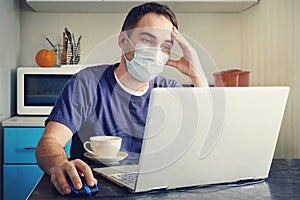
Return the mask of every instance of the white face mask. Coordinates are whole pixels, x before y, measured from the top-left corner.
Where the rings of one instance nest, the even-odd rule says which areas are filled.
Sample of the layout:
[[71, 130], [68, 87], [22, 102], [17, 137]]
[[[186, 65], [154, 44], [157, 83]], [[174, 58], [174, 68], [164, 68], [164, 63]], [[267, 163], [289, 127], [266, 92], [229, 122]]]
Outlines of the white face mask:
[[127, 60], [127, 59], [124, 53], [123, 55], [125, 59], [127, 68], [129, 73], [136, 79], [143, 82], [146, 82], [151, 80], [163, 72], [165, 64], [166, 64], [169, 59], [169, 55], [161, 51], [162, 50], [158, 47], [149, 47], [138, 44], [137, 44], [135, 48], [135, 53], [133, 58], [131, 61]]

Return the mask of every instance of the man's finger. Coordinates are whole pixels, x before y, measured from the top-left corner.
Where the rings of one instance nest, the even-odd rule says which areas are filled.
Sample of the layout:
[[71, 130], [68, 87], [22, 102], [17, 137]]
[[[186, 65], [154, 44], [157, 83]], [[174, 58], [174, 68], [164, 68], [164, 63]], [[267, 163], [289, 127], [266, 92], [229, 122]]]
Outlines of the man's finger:
[[86, 182], [89, 186], [94, 186], [92, 185], [97, 184], [97, 180], [94, 177], [91, 169], [86, 163], [79, 159], [77, 159], [73, 161], [75, 166], [76, 166], [76, 169], [80, 171], [84, 175]]

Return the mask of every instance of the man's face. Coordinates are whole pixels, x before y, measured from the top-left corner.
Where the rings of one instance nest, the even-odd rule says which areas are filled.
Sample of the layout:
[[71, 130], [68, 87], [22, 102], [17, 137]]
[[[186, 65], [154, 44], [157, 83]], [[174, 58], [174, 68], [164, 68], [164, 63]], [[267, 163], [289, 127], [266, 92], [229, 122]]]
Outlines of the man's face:
[[134, 56], [134, 47], [138, 44], [145, 46], [152, 47], [159, 47], [164, 52], [169, 55], [172, 47], [173, 46], [173, 42], [171, 38], [171, 32], [174, 25], [164, 16], [153, 13], [149, 13], [142, 17], [138, 23], [135, 29], [131, 30], [128, 35], [130, 42], [126, 40], [126, 43], [124, 51], [128, 60], [131, 60]]

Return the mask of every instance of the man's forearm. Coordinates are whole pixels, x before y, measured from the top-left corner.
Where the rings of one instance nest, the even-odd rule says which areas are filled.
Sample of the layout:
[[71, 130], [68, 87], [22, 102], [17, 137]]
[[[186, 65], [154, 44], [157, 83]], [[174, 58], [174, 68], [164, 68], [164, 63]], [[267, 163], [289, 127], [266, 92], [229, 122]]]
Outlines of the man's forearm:
[[203, 80], [204, 79], [200, 78], [196, 77], [198, 78], [191, 78], [192, 82], [195, 88], [196, 87], [208, 87], [208, 85], [207, 81], [203, 81]]
[[45, 171], [46, 173], [50, 175], [51, 174], [51, 170], [57, 166], [61, 165], [66, 162], [68, 161], [67, 155], [65, 151], [63, 146], [54, 139], [52, 138], [42, 138], [39, 143], [36, 153], [36, 157], [39, 165], [41, 169]]

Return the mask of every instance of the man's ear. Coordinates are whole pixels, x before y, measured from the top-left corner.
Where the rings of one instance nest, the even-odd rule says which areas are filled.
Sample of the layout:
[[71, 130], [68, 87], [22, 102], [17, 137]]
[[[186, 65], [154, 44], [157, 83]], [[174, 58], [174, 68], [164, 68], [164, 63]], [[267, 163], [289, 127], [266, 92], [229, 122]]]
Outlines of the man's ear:
[[125, 34], [127, 33], [124, 31], [123, 31], [119, 34], [118, 43], [119, 47], [123, 50], [125, 50], [125, 46], [127, 42], [127, 38]]

